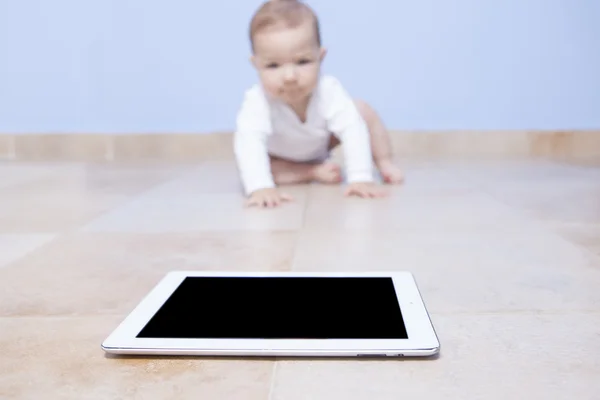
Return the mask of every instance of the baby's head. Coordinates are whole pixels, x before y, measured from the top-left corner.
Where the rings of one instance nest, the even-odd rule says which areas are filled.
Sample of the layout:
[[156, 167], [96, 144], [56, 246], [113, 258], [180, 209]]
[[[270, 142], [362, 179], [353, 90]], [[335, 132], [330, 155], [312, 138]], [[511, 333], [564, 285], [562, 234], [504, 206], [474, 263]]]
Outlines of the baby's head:
[[321, 46], [320, 32], [318, 19], [312, 9], [305, 4], [298, 0], [272, 0], [263, 4], [255, 14], [250, 25], [250, 38], [253, 53], [252, 62], [258, 72], [263, 87], [268, 94], [291, 105], [300, 104], [310, 96], [318, 83], [321, 64], [326, 52]]

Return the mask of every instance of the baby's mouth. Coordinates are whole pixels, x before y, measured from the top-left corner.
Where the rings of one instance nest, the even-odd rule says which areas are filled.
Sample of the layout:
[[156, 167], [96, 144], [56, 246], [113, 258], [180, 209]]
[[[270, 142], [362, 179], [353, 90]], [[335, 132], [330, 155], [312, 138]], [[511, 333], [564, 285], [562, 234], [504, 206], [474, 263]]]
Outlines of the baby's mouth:
[[282, 91], [283, 94], [290, 96], [294, 96], [299, 95], [301, 91], [300, 88], [284, 88]]

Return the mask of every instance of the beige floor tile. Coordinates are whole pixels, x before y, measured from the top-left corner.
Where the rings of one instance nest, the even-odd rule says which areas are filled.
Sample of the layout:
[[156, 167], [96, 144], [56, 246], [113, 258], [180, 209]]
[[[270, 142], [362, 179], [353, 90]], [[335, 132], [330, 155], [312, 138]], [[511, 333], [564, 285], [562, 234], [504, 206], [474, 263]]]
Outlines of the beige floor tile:
[[462, 168], [449, 168], [456, 163], [426, 162], [417, 163], [412, 161], [406, 163], [398, 162], [399, 167], [402, 169], [405, 175], [405, 181], [402, 185], [389, 187], [392, 193], [398, 193], [404, 195], [433, 195], [466, 194], [478, 190], [478, 182], [466, 178], [462, 174]]
[[140, 193], [146, 191], [177, 178], [193, 168], [192, 166], [173, 166], [166, 164], [140, 164], [113, 163], [81, 164], [71, 163], [73, 164], [50, 164], [45, 167], [39, 167], [46, 171], [45, 175], [32, 182], [37, 190], [44, 191], [59, 190], [65, 193], [65, 197], [75, 193], [83, 193], [96, 195], [119, 194], [127, 195]]
[[0, 316], [30, 316], [129, 313], [166, 273], [175, 270], [222, 270], [226, 271], [249, 270], [290, 270], [296, 238], [294, 233], [256, 233], [228, 232], [230, 233], [151, 235], [111, 234], [74, 234], [61, 237], [39, 251], [19, 260], [7, 268], [0, 269]]
[[166, 180], [175, 173], [169, 168], [159, 169], [145, 168], [130, 168], [126, 166], [76, 165], [60, 165], [50, 168], [48, 173], [31, 166], [28, 172], [23, 172], [24, 182], [16, 183], [0, 189], [0, 232], [16, 233], [29, 232], [52, 232], [76, 228], [111, 208], [128, 201], [141, 192]]
[[208, 161], [200, 164], [190, 166], [187, 170], [178, 177], [155, 188], [150, 193], [154, 196], [163, 196], [170, 197], [174, 193], [187, 196], [195, 196], [209, 194], [234, 194], [238, 196], [242, 196], [242, 189], [235, 163], [231, 162], [227, 162]]
[[556, 224], [551, 227], [565, 239], [571, 242], [585, 247], [600, 257], [600, 224]]
[[295, 230], [302, 227], [307, 189], [298, 187], [288, 189], [288, 193], [294, 197], [294, 201], [276, 209], [267, 209], [245, 208], [244, 197], [239, 193], [222, 193], [192, 194], [180, 191], [172, 191], [182, 182], [172, 182], [160, 188], [148, 192], [121, 206], [110, 211], [86, 225], [84, 229], [91, 232], [135, 232], [158, 233], [206, 231], [233, 231], [238, 230], [259, 231]]
[[32, 251], [44, 245], [53, 239], [55, 235], [45, 234], [34, 234], [12, 235], [0, 234], [0, 268], [4, 267], [26, 255]]
[[492, 183], [487, 186], [485, 190], [497, 199], [519, 211], [524, 216], [547, 222], [578, 223], [600, 223], [600, 176], [593, 182], [570, 182], [566, 181], [554, 182], [520, 182]]
[[289, 360], [277, 362], [272, 400], [296, 400], [363, 399], [394, 400], [403, 398], [428, 399], [522, 399], [540, 398], [551, 400], [577, 399], [596, 400], [600, 391], [600, 362], [593, 354], [600, 354], [600, 314], [541, 314], [530, 313], [519, 315], [469, 315], [433, 316], [442, 346], [442, 351], [439, 359], [395, 361], [315, 360], [311, 361]]
[[46, 164], [37, 165], [33, 164], [27, 164], [11, 162], [0, 162], [0, 189], [14, 185], [39, 180], [49, 176], [54, 176], [62, 169], [54, 167], [51, 167]]
[[99, 345], [120, 321], [120, 317], [103, 316], [98, 317], [64, 318], [0, 318], [0, 346], [2, 353], [0, 360], [0, 398], [5, 399], [132, 399], [150, 400], [155, 399], [214, 399], [267, 400], [272, 377], [273, 365], [271, 361], [261, 360], [217, 360], [194, 358], [121, 358], [106, 357]]
[[310, 191], [304, 226], [308, 229], [349, 230], [365, 230], [370, 231], [392, 229], [420, 229], [433, 226], [443, 230], [452, 229], [489, 229], [500, 225], [507, 227], [522, 225], [523, 219], [515, 210], [487, 194], [474, 189], [455, 188], [437, 189], [420, 185], [413, 189], [408, 185], [391, 188], [389, 197], [384, 199], [372, 199], [344, 198], [342, 189], [337, 187], [313, 186]]
[[596, 182], [600, 176], [600, 169], [586, 168], [571, 164], [540, 160], [517, 160], [499, 161], [463, 161], [443, 162], [439, 161], [434, 163], [435, 169], [451, 174], [460, 180], [466, 179], [476, 184], [493, 184], [506, 182], [511, 183], [537, 183], [582, 182]]
[[129, 199], [127, 195], [113, 195], [95, 196], [83, 191], [66, 195], [61, 189], [41, 190], [33, 183], [14, 190], [0, 190], [0, 233], [56, 232], [75, 228], [105, 211]]
[[293, 265], [294, 271], [388, 271], [407, 270], [414, 274], [429, 309], [436, 312], [457, 312], [503, 310], [546, 309], [600, 309], [600, 258], [556, 235], [532, 228], [528, 231], [503, 233], [478, 230], [469, 232], [444, 230], [416, 231], [389, 231], [384, 233], [303, 231], [299, 238]]

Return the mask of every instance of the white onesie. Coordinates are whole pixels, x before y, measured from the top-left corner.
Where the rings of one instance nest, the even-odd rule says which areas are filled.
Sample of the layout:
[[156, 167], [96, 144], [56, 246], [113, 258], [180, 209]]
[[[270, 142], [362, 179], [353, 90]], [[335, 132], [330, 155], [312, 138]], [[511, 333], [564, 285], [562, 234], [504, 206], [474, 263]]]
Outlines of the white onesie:
[[368, 129], [353, 100], [344, 89], [338, 80], [330, 76], [322, 76], [308, 106], [306, 122], [302, 123], [294, 111], [284, 103], [268, 97], [259, 84], [255, 85], [245, 93], [244, 99], [237, 117], [236, 130], [234, 136], [234, 150], [244, 189], [247, 195], [259, 189], [275, 187], [270, 167], [270, 155], [298, 162], [305, 162], [323, 160], [328, 157], [328, 148], [331, 133], [340, 140], [343, 147], [348, 182], [365, 182], [373, 180], [373, 166]]

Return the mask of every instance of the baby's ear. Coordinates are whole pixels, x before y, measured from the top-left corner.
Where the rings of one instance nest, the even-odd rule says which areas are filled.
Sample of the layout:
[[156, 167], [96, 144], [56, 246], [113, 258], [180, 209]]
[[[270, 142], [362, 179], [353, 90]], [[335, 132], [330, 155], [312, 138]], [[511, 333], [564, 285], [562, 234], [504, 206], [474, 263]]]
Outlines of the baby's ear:
[[321, 47], [320, 52], [320, 61], [322, 62], [324, 59], [327, 53], [327, 49], [323, 47]]

